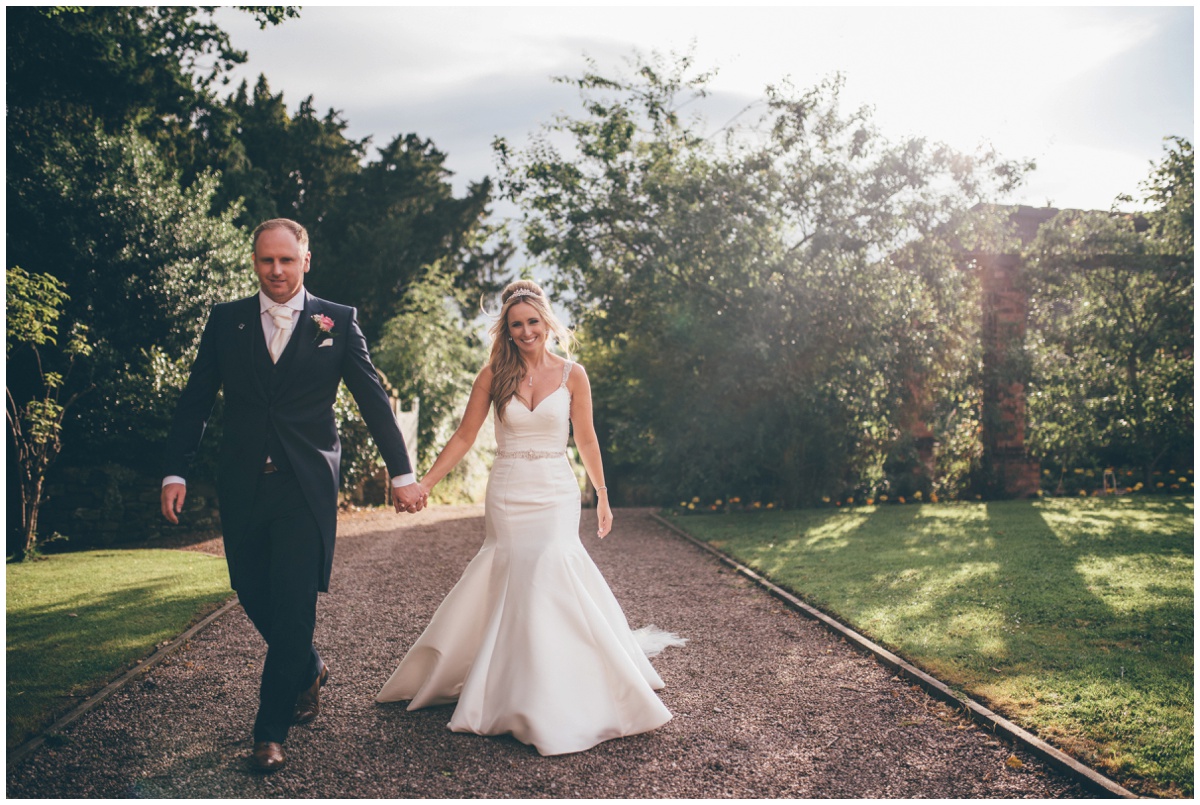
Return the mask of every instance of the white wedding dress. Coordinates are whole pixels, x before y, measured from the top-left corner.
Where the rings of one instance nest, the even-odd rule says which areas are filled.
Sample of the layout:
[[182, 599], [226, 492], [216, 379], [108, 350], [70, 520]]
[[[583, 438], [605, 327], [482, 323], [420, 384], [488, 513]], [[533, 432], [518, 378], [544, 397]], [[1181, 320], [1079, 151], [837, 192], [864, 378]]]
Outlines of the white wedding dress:
[[668, 646], [687, 642], [652, 626], [633, 632], [611, 590], [579, 539], [580, 491], [566, 453], [571, 398], [565, 382], [573, 364], [564, 366], [562, 385], [530, 411], [519, 399], [510, 400], [503, 421], [496, 417], [497, 456], [487, 486], [484, 544], [375, 699], [380, 702], [410, 700], [408, 710], [456, 702], [449, 729], [483, 735], [511, 734], [546, 756], [579, 752], [610, 739], [653, 730], [672, 718], [654, 692], [665, 685], [646, 657]]

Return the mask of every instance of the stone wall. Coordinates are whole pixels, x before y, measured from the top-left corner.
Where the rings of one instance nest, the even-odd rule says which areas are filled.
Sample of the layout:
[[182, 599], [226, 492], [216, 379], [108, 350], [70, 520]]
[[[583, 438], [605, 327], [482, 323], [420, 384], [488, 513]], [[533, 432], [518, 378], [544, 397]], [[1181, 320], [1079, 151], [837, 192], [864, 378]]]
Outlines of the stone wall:
[[1028, 298], [1021, 281], [1023, 263], [1016, 255], [977, 255], [976, 260], [980, 274], [981, 302], [983, 313], [983, 356], [985, 385], [983, 391], [984, 451], [994, 483], [1005, 496], [1026, 497], [1036, 494], [1039, 484], [1038, 463], [1029, 457], [1026, 446], [1026, 410], [1025, 385], [1008, 365], [1010, 351], [1023, 346], [1026, 335]]
[[101, 547], [122, 543], [151, 541], [170, 535], [219, 532], [220, 525], [214, 484], [200, 482], [190, 483], [180, 526], [173, 526], [161, 516], [160, 501], [161, 477], [152, 477], [115, 464], [93, 467], [69, 467], [57, 469], [49, 480], [39, 517], [39, 531], [44, 540], [56, 532], [68, 537], [70, 548]]

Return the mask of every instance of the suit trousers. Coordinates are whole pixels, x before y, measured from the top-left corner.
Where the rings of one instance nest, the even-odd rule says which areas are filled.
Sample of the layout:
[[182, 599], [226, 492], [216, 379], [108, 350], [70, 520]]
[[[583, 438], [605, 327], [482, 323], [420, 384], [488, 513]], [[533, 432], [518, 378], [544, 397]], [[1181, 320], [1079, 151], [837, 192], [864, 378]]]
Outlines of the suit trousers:
[[238, 577], [247, 579], [236, 591], [243, 609], [268, 646], [260, 686], [259, 707], [254, 726], [254, 740], [284, 743], [291, 725], [298, 695], [316, 680], [322, 662], [313, 644], [318, 590], [323, 569], [323, 546], [320, 530], [294, 474], [283, 470], [260, 476], [255, 494], [252, 525], [235, 551], [225, 550], [230, 564], [238, 563]]

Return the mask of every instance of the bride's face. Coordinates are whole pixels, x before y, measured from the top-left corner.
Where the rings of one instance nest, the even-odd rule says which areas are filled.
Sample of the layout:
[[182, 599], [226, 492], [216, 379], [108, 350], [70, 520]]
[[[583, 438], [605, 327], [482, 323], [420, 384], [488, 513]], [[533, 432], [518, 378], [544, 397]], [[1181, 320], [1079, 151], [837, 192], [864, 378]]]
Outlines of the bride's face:
[[522, 302], [514, 305], [510, 308], [507, 317], [509, 335], [522, 353], [526, 355], [534, 355], [539, 351], [545, 349], [547, 330], [546, 325], [541, 315], [535, 307], [527, 303]]

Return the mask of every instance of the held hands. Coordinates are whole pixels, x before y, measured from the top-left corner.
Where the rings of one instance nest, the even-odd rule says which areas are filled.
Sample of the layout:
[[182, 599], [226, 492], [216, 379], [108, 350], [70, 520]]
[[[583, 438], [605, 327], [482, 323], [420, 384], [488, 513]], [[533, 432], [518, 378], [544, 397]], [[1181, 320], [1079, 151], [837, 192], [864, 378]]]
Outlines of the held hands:
[[421, 511], [427, 505], [428, 497], [428, 492], [422, 484], [415, 483], [393, 489], [393, 503], [397, 513], [407, 512], [414, 513]]
[[186, 484], [172, 483], [162, 487], [160, 498], [162, 515], [171, 523], [177, 525], [179, 522], [178, 515], [182, 510], [186, 497]]

